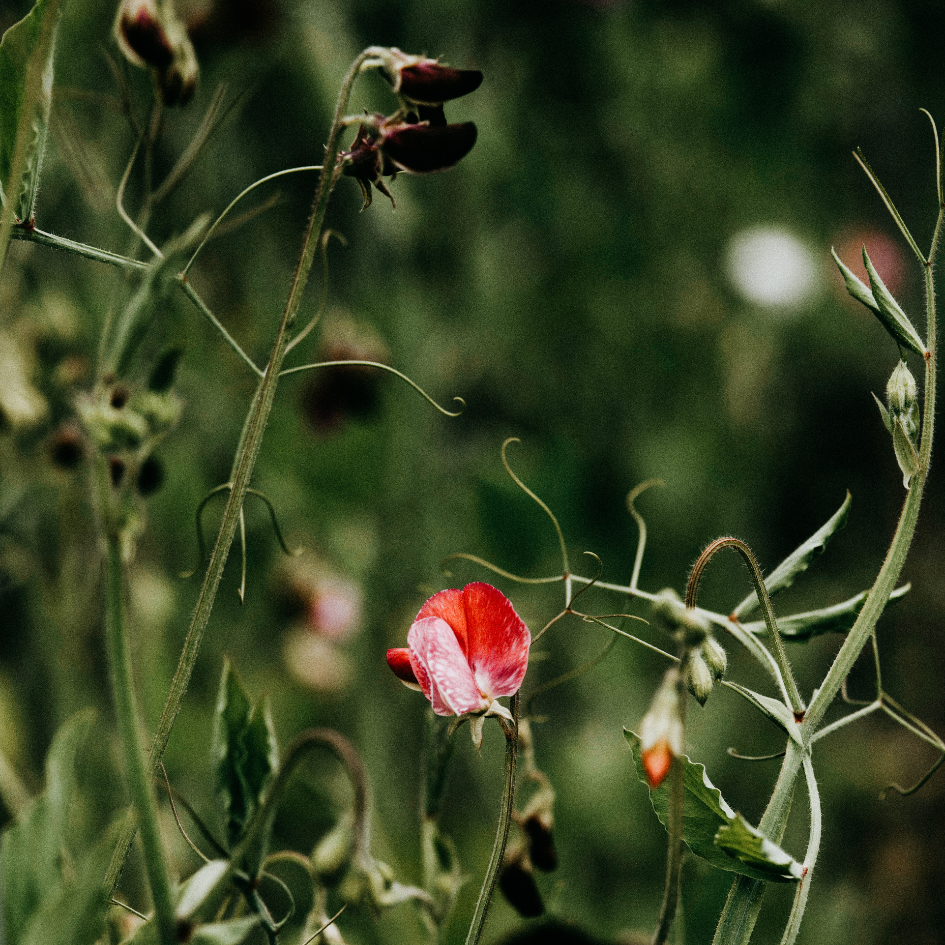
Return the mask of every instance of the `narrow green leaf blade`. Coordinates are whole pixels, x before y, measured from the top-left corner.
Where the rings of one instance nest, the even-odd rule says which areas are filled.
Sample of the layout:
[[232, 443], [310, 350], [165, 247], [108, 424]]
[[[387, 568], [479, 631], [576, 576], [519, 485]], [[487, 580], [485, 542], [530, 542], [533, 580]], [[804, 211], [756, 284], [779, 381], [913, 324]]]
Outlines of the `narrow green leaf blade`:
[[867, 286], [841, 261], [833, 248], [830, 252], [844, 279], [848, 293], [856, 300], [862, 303], [879, 317], [880, 313], [879, 307], [872, 293], [871, 289]]
[[[835, 533], [846, 524], [852, 500], [851, 494], [847, 492], [843, 503], [836, 513], [816, 532], [796, 549], [772, 571], [765, 581], [765, 586], [770, 597], [792, 585], [796, 577], [807, 569], [812, 561], [824, 551], [828, 543]], [[760, 606], [756, 592], [752, 592], [734, 609], [732, 616], [738, 620], [755, 612]]]
[[742, 863], [751, 866], [765, 874], [764, 879], [776, 882], [796, 882], [804, 876], [803, 866], [773, 842], [764, 837], [760, 831], [748, 823], [742, 815], [738, 814], [736, 819], [720, 828], [715, 839], [716, 845], [722, 850]]
[[228, 842], [233, 847], [242, 839], [263, 798], [278, 765], [278, 757], [275, 736], [267, 701], [252, 707], [241, 684], [227, 661], [224, 666], [215, 716], [211, 751], [216, 793]]
[[[684, 841], [691, 851], [719, 869], [763, 880], [771, 879], [770, 868], [744, 861], [730, 854], [717, 845], [715, 839], [721, 829], [733, 823], [739, 815], [726, 803], [719, 790], [709, 781], [704, 765], [692, 762], [687, 756], [681, 756], [684, 763], [684, 784], [685, 794], [683, 828]], [[670, 778], [666, 778], [658, 788], [651, 789], [643, 766], [639, 736], [624, 728], [624, 735], [631, 749], [640, 781], [649, 789], [651, 802], [659, 820], [665, 827], [668, 819], [669, 792]]]
[[757, 708], [770, 719], [798, 744], [802, 745], [798, 724], [793, 715], [792, 711], [783, 703], [773, 698], [762, 695], [738, 684], [723, 680], [722, 684], [738, 693]]
[[[851, 629], [868, 596], [869, 591], [864, 591], [848, 600], [828, 607], [779, 618], [778, 627], [782, 637], [802, 642], [826, 633], [846, 633]], [[762, 620], [744, 624], [742, 628], [752, 633], [763, 634], [767, 632], [766, 623]], [[911, 589], [911, 584], [906, 584], [894, 590], [890, 597], [889, 603], [900, 599]]]
[[0, 844], [0, 896], [7, 945], [19, 945], [26, 940], [28, 929], [34, 918], [58, 899], [63, 889], [62, 852], [64, 848], [70, 801], [75, 787], [75, 761], [81, 746], [88, 735], [94, 716], [91, 711], [80, 713], [64, 724], [57, 734], [46, 760], [46, 791], [31, 803], [19, 820], [6, 831]]
[[886, 329], [899, 344], [923, 356], [927, 353], [925, 346], [911, 322], [885, 285], [873, 266], [864, 247], [863, 252], [863, 260], [869, 277], [873, 295], [878, 307], [877, 315]]
[[[16, 217], [22, 222], [31, 219], [45, 144], [52, 98], [55, 34], [63, 0], [38, 0], [28, 15], [7, 30], [0, 42], [0, 194], [9, 186], [12, 175], [18, 171], [16, 155], [18, 139], [22, 139], [21, 147], [22, 175], [18, 192], [12, 195]], [[33, 63], [36, 56], [43, 60]]]

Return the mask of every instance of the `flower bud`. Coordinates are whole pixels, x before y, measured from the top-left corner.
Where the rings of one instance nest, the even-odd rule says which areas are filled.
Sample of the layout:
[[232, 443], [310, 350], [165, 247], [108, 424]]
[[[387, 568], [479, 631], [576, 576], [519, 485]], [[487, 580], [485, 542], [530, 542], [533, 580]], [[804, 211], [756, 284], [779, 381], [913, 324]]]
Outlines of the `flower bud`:
[[526, 818], [522, 824], [522, 828], [527, 840], [529, 857], [535, 868], [545, 872], [554, 871], [557, 867], [558, 861], [551, 823], [545, 818], [536, 813]]
[[887, 402], [891, 414], [905, 414], [911, 411], [917, 404], [917, 387], [915, 379], [905, 361], [900, 360], [891, 375], [887, 384]]
[[473, 122], [439, 126], [424, 124], [399, 124], [385, 130], [383, 134], [383, 154], [385, 159], [393, 163], [396, 169], [412, 173], [431, 173], [451, 168], [470, 152], [476, 142], [477, 130]]
[[118, 9], [114, 29], [114, 36], [125, 57], [136, 66], [143, 67], [147, 66], [157, 69], [165, 68], [170, 65], [174, 57], [174, 50], [160, 17], [156, 0], [123, 0]]
[[158, 72], [158, 84], [165, 105], [169, 107], [187, 104], [194, 94], [199, 76], [199, 67], [195, 51], [184, 26], [180, 20], [174, 19], [170, 25], [169, 32], [173, 46], [173, 58], [170, 64]]
[[724, 649], [713, 636], [709, 636], [703, 644], [702, 649], [702, 656], [712, 673], [715, 680], [718, 681], [722, 679], [727, 669], [727, 655]]
[[673, 589], [667, 588], [657, 594], [652, 605], [652, 614], [655, 624], [668, 634], [684, 644], [688, 648], [698, 647], [711, 634], [711, 624], [707, 618], [694, 608], [688, 608]]
[[678, 670], [674, 667], [668, 671], [640, 725], [640, 738], [643, 766], [652, 789], [658, 788], [671, 767], [673, 757], [682, 754], [684, 735], [677, 688]]
[[712, 690], [715, 681], [712, 672], [700, 652], [693, 653], [688, 660], [686, 670], [686, 683], [689, 691], [699, 703], [701, 707], [704, 706]]

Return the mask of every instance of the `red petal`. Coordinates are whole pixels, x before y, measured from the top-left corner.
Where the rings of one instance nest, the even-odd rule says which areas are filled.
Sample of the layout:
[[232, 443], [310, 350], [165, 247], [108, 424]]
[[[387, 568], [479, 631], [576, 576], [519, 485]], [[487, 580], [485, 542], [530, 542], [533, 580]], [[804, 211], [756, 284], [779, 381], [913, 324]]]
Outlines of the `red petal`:
[[667, 740], [661, 740], [642, 754], [642, 761], [651, 788], [656, 789], [663, 781], [670, 769], [672, 763], [673, 755]]
[[514, 695], [520, 687], [527, 669], [531, 633], [516, 613], [510, 601], [497, 589], [485, 583], [478, 582], [467, 585], [462, 592], [466, 612], [467, 644], [466, 651], [471, 669], [481, 692], [491, 698]]
[[435, 712], [440, 715], [460, 714], [482, 710], [488, 707], [490, 701], [483, 698], [466, 658], [450, 625], [440, 617], [428, 617], [415, 621], [408, 634], [408, 640], [412, 665], [422, 691], [430, 700]]
[[400, 82], [398, 91], [407, 98], [419, 103], [436, 104], [455, 99], [475, 91], [482, 84], [483, 74], [477, 70], [460, 70], [444, 66], [434, 60], [426, 59], [411, 65], [401, 67], [399, 71]]
[[411, 664], [408, 648], [393, 648], [388, 650], [386, 658], [389, 666], [396, 676], [403, 682], [414, 684], [419, 684]]
[[467, 652], [467, 626], [465, 605], [462, 591], [458, 589], [448, 589], [438, 593], [426, 601], [417, 616], [416, 621], [429, 617], [438, 617], [445, 621], [452, 629], [464, 653]]

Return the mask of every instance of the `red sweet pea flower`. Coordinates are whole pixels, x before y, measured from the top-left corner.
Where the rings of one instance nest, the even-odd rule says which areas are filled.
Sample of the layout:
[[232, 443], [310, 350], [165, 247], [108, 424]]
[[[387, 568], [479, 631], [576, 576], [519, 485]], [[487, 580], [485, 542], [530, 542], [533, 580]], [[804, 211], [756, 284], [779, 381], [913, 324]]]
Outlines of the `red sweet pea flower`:
[[494, 587], [484, 583], [471, 583], [462, 590], [450, 589], [434, 595], [422, 607], [408, 634], [408, 648], [389, 649], [386, 659], [393, 672], [408, 685], [418, 687], [430, 701], [436, 714], [443, 716], [473, 714], [496, 715], [511, 718], [509, 711], [495, 701], [500, 697], [514, 695], [520, 687], [527, 668], [530, 633], [506, 597]]

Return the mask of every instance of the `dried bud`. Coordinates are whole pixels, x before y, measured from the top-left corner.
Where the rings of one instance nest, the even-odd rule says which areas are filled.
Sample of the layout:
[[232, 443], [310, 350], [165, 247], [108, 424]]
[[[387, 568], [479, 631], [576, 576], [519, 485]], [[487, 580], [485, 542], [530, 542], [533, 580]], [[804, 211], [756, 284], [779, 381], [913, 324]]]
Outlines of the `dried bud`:
[[677, 667], [673, 667], [667, 672], [661, 685], [656, 693], [649, 709], [641, 722], [639, 735], [641, 744], [642, 760], [651, 788], [657, 788], [670, 769], [673, 757], [682, 754], [684, 733], [679, 704]]
[[460, 70], [442, 65], [435, 59], [405, 54], [397, 48], [388, 48], [383, 55], [384, 75], [391, 83], [395, 92], [407, 101], [420, 104], [435, 105], [461, 97], [478, 89], [483, 80], [483, 74], [477, 70]]
[[687, 663], [686, 672], [686, 684], [690, 692], [702, 707], [704, 706], [712, 690], [714, 683], [713, 673], [699, 651], [691, 655]]
[[499, 884], [504, 896], [523, 918], [535, 918], [544, 914], [545, 908], [532, 871], [531, 865], [523, 851], [519, 850], [507, 856], [500, 873]]
[[558, 860], [551, 824], [544, 818], [534, 813], [523, 821], [522, 827], [527, 839], [529, 857], [535, 868], [543, 872], [551, 872], [557, 868]]

